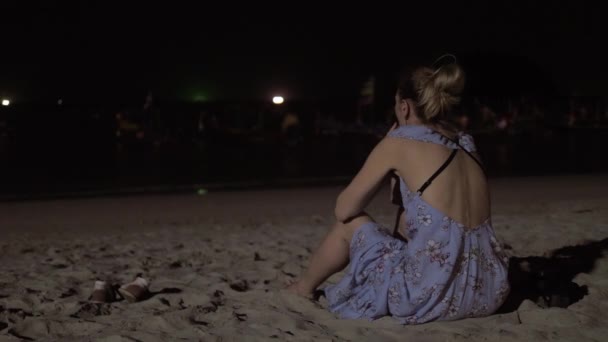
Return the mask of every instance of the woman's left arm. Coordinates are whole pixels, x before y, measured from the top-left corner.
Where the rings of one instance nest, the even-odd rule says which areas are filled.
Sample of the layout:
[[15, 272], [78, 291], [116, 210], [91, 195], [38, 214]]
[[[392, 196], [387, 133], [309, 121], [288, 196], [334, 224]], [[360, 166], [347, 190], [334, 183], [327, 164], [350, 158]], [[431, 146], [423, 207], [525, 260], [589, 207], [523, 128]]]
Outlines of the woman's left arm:
[[338, 221], [345, 222], [361, 213], [373, 197], [379, 188], [388, 173], [394, 169], [394, 157], [397, 150], [397, 139], [391, 138], [383, 138], [372, 151], [368, 157], [362, 168], [347, 187], [338, 197], [335, 210], [335, 215]]

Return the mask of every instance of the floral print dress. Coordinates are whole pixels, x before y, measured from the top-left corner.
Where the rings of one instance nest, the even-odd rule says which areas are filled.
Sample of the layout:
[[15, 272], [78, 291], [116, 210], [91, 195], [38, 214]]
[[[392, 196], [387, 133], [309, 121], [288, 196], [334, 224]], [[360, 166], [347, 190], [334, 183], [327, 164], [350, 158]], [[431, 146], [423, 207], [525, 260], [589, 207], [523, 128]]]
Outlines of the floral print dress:
[[[428, 204], [423, 200], [418, 192], [409, 189], [401, 178], [399, 183], [405, 212], [408, 242], [393, 237], [387, 229], [374, 222], [364, 224], [355, 231], [350, 247], [350, 264], [346, 274], [339, 282], [324, 289], [329, 303], [329, 309], [342, 318], [359, 318], [376, 319], [389, 314], [404, 324], [416, 324], [438, 320], [453, 320], [468, 317], [486, 316], [497, 310], [505, 300], [509, 290], [507, 275], [508, 259], [497, 240], [490, 219], [475, 227], [466, 227]], [[391, 132], [389, 136], [439, 144], [451, 149], [465, 149], [469, 152], [475, 152], [475, 146], [470, 135], [459, 133], [457, 143], [424, 126], [401, 126]]]

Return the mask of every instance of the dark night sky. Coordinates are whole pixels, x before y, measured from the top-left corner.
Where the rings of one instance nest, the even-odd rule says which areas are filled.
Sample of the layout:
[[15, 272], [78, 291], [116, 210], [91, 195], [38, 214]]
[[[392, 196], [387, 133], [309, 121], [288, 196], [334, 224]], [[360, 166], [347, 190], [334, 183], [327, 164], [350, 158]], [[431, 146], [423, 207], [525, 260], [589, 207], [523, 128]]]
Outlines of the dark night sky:
[[168, 98], [191, 99], [200, 94], [211, 99], [230, 98], [266, 98], [277, 91], [298, 98], [351, 96], [365, 76], [373, 72], [382, 75], [396, 72], [403, 63], [431, 60], [443, 52], [454, 52], [472, 61], [481, 59], [480, 73], [512, 78], [509, 82], [526, 84], [525, 73], [497, 72], [508, 61], [524, 61], [549, 77], [560, 93], [571, 93], [607, 95], [608, 68], [603, 65], [608, 59], [605, 44], [604, 9], [579, 2], [566, 5], [553, 3], [546, 5], [507, 2], [497, 6], [498, 1], [470, 7], [451, 5], [415, 5], [411, 3], [401, 9], [393, 5], [357, 7], [350, 13], [306, 5], [287, 4], [275, 14], [258, 8], [253, 12], [234, 3], [239, 12], [214, 10], [208, 5], [179, 5], [167, 2], [164, 7], [110, 5], [106, 2], [96, 5], [57, 5], [25, 6], [20, 2], [8, 3], [3, 1], [1, 6], [0, 96], [10, 96], [20, 101], [60, 97], [97, 102], [109, 97], [141, 96], [148, 88]]

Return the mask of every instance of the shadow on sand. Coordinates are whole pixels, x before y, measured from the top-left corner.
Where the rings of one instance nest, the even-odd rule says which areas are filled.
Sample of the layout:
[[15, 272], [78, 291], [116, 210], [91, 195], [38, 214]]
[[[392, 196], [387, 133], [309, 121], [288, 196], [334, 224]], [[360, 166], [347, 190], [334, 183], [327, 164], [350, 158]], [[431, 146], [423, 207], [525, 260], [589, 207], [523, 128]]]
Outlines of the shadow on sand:
[[578, 273], [588, 273], [593, 270], [596, 262], [608, 248], [608, 238], [599, 241], [591, 242], [580, 245], [563, 247], [555, 250], [547, 257], [534, 256], [521, 258], [515, 257], [510, 258], [509, 273], [509, 281], [511, 285], [511, 291], [506, 301], [496, 313], [505, 313], [515, 311], [526, 298], [543, 307], [560, 307], [564, 308], [578, 301], [588, 294], [587, 286], [580, 286], [572, 281]]

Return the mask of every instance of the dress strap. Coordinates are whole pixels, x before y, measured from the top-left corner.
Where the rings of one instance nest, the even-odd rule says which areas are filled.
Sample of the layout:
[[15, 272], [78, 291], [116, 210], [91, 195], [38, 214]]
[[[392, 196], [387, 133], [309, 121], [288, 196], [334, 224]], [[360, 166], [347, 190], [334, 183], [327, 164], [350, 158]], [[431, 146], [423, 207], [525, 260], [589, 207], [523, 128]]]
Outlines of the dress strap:
[[439, 174], [441, 174], [445, 169], [453, 160], [455, 156], [458, 151], [458, 149], [454, 149], [448, 158], [439, 168], [417, 191], [418, 195], [422, 195], [422, 194], [425, 190]]
[[474, 155], [461, 145], [458, 139], [454, 139], [450, 138], [439, 132], [436, 132], [445, 138], [446, 139], [454, 143], [475, 161], [480, 167], [485, 174], [485, 168], [479, 159], [477, 159]]

